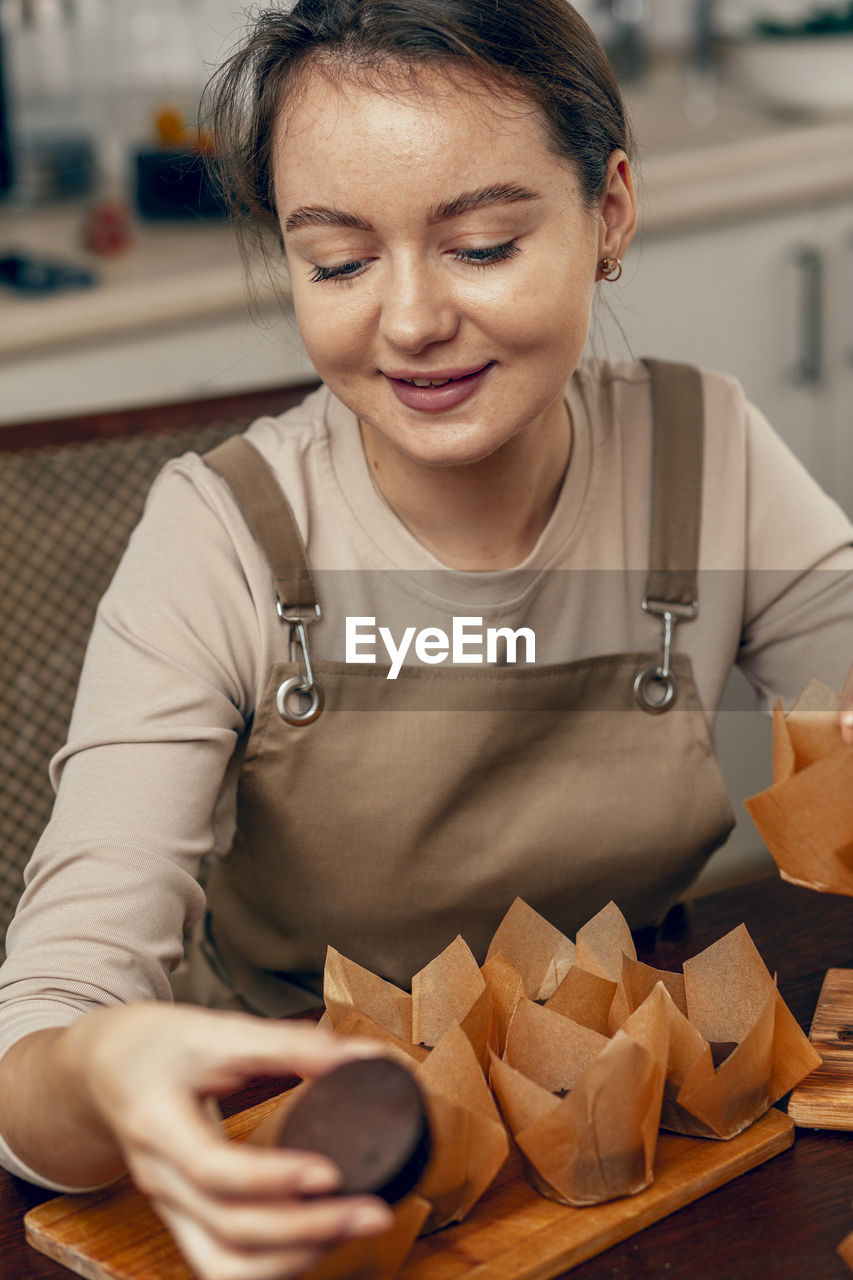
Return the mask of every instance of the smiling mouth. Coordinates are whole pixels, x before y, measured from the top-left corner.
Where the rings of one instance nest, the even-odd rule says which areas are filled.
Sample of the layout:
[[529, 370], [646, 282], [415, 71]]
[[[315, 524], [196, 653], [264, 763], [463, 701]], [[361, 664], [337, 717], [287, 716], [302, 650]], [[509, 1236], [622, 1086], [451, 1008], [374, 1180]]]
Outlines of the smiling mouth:
[[478, 391], [495, 365], [495, 361], [488, 361], [478, 367], [451, 366], [434, 370], [431, 375], [409, 368], [382, 371], [396, 400], [416, 414], [433, 415], [456, 410]]
[[442, 387], [455, 382], [463, 382], [485, 371], [493, 362], [489, 361], [484, 365], [461, 372], [451, 376], [425, 377], [407, 377], [390, 373], [386, 375], [394, 381], [420, 388], [431, 388]]

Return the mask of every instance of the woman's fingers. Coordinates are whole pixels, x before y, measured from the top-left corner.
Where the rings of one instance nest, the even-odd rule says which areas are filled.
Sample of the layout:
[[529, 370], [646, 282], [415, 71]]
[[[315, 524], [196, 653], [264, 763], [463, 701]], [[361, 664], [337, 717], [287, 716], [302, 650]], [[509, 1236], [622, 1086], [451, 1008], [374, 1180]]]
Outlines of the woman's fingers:
[[[140, 1178], [139, 1170], [161, 1164], [166, 1168], [170, 1167], [201, 1194], [211, 1198], [256, 1200], [333, 1194], [340, 1184], [340, 1172], [333, 1163], [318, 1155], [231, 1143], [204, 1122], [185, 1124], [182, 1113], [187, 1109], [182, 1098], [173, 1105], [164, 1105], [164, 1115], [143, 1135], [126, 1136], [125, 1154], [134, 1176]], [[176, 1120], [171, 1127], [160, 1127], [170, 1115]], [[142, 1189], [151, 1194], [151, 1188], [146, 1184]]]
[[227, 1249], [215, 1240], [194, 1220], [165, 1206], [158, 1206], [156, 1211], [173, 1236], [181, 1252], [201, 1280], [287, 1280], [301, 1275], [317, 1261], [323, 1251], [318, 1246], [304, 1246], [253, 1254]]
[[173, 1166], [154, 1158], [141, 1160], [133, 1172], [138, 1184], [143, 1187], [156, 1207], [164, 1207], [193, 1221], [211, 1238], [224, 1247], [248, 1251], [327, 1245], [355, 1236], [378, 1234], [392, 1225], [393, 1217], [385, 1203], [366, 1196], [306, 1200], [282, 1195], [276, 1199], [212, 1198]]
[[368, 1041], [345, 1040], [310, 1026], [184, 1007], [145, 1004], [93, 1014], [86, 1032], [71, 1037], [71, 1054], [86, 1085], [92, 1111], [115, 1138], [129, 1172], [176, 1237], [180, 1248], [202, 1280], [277, 1280], [301, 1274], [323, 1250], [344, 1239], [381, 1233], [393, 1224], [393, 1215], [384, 1203], [369, 1197], [332, 1196], [341, 1181], [334, 1164], [317, 1155], [228, 1142], [210, 1106], [210, 1099], [257, 1075], [320, 1075], [343, 1061], [381, 1053], [381, 1047]]
[[[304, 1077], [314, 1077], [352, 1059], [379, 1056], [384, 1052], [380, 1043], [364, 1039], [343, 1037], [307, 1024], [252, 1018], [237, 1014], [220, 1013], [215, 1016], [222, 1025], [216, 1028], [216, 1053], [221, 1056], [222, 1036], [229, 1044], [228, 1069], [239, 1073], [242, 1079], [255, 1075], [294, 1073]], [[211, 1029], [205, 1025], [204, 1034], [209, 1036]]]
[[155, 1120], [158, 1099], [171, 1085], [194, 1098], [229, 1092], [254, 1075], [319, 1075], [349, 1059], [381, 1054], [382, 1048], [374, 1042], [339, 1037], [309, 1025], [267, 1020], [242, 1014], [212, 1012], [189, 1007], [151, 1004], [106, 1010], [86, 1020], [86, 1035], [72, 1028], [68, 1034], [79, 1062], [78, 1073], [91, 1086], [90, 1103], [118, 1134], [147, 1108]]
[[[137, 1181], [142, 1180], [140, 1170], [156, 1166], [171, 1167], [200, 1194], [216, 1199], [255, 1199], [330, 1194], [336, 1191], [340, 1183], [340, 1172], [332, 1161], [318, 1154], [228, 1142], [219, 1126], [209, 1118], [203, 1102], [170, 1086], [153, 1098], [138, 1102], [134, 1115], [123, 1127], [121, 1137], [125, 1160]], [[141, 1188], [151, 1195], [154, 1189], [146, 1184]]]
[[[137, 1184], [148, 1194], [157, 1213], [172, 1232], [182, 1252], [203, 1280], [270, 1280], [299, 1275], [316, 1261], [321, 1252], [344, 1240], [378, 1234], [390, 1228], [394, 1217], [386, 1204], [369, 1197], [341, 1197], [305, 1201], [285, 1195], [259, 1200], [213, 1196], [197, 1185], [174, 1164], [153, 1152], [132, 1161], [131, 1172]], [[244, 1154], [263, 1157], [264, 1151], [254, 1150]]]

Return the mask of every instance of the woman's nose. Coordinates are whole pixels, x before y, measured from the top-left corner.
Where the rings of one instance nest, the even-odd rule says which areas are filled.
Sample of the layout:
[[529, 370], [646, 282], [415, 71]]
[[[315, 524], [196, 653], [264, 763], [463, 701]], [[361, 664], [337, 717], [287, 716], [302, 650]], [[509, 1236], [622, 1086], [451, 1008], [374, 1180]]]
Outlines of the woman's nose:
[[439, 265], [422, 263], [402, 265], [388, 272], [381, 298], [380, 330], [382, 338], [399, 351], [414, 354], [435, 343], [448, 341], [455, 335], [460, 321], [451, 283]]

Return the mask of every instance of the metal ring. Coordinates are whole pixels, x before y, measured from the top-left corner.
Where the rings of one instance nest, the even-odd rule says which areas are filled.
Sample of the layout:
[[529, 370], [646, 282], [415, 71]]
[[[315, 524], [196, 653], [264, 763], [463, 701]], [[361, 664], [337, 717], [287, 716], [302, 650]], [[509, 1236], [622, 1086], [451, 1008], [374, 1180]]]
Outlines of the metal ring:
[[[303, 676], [294, 676], [285, 680], [279, 687], [276, 694], [276, 706], [278, 713], [286, 723], [296, 726], [306, 725], [314, 721], [323, 710], [323, 695], [319, 686], [308, 682]], [[310, 694], [310, 703], [304, 711], [290, 709], [288, 705], [288, 697], [295, 692]]]
[[[662, 668], [658, 666], [649, 666], [638, 673], [635, 679], [633, 688], [636, 701], [643, 710], [651, 714], [660, 714], [669, 709], [676, 700], [678, 687], [674, 673], [670, 671], [664, 675]], [[656, 699], [650, 698], [650, 688], [654, 684], [663, 688], [662, 696]]]

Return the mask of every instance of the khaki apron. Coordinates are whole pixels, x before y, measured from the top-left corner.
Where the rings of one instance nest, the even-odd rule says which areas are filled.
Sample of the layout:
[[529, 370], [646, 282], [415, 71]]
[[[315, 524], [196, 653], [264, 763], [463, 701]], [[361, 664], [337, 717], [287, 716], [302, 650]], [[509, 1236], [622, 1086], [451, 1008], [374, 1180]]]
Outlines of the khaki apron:
[[[663, 652], [616, 654], [549, 666], [454, 668], [403, 666], [396, 681], [386, 679], [387, 667], [311, 661], [306, 626], [319, 604], [292, 513], [269, 467], [241, 436], [207, 454], [206, 462], [228, 481], [272, 569], [271, 601], [297, 641], [293, 661], [274, 666], [248, 738], [237, 792], [237, 834], [230, 852], [211, 867], [207, 912], [194, 935], [176, 989], [177, 997], [280, 1016], [322, 1003], [322, 974], [327, 944], [398, 985], [409, 986], [412, 975], [461, 933], [481, 962], [492, 933], [517, 894], [569, 935], [609, 900], [617, 902], [634, 928], [657, 922], [687, 887], [734, 824], [687, 654], [669, 655], [672, 627], [695, 615], [702, 465], [702, 405], [699, 375], [689, 367], [650, 363], [654, 409], [651, 552], [644, 607], [662, 616]], [[304, 686], [311, 677], [322, 694], [322, 710], [302, 719], [289, 680]]]

